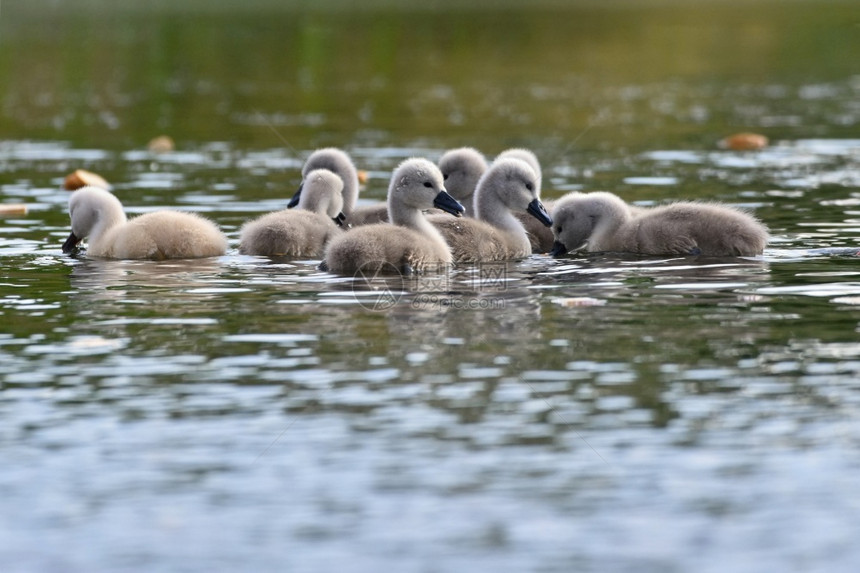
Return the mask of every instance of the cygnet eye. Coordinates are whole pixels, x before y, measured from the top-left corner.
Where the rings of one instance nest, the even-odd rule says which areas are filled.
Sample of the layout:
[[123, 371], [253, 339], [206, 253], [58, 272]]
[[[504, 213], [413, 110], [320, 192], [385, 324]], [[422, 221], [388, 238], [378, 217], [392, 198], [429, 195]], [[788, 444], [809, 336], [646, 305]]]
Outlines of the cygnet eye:
[[444, 173], [443, 175], [443, 179], [446, 180], [447, 180], [449, 175], [448, 173]]
[[526, 189], [530, 191], [533, 191], [534, 189], [534, 187], [532, 183], [526, 183]]
[[426, 181], [425, 183], [424, 181], [424, 186], [428, 188], [430, 188], [432, 187], [432, 183], [428, 181]]
[[563, 233], [562, 232], [562, 225], [561, 227], [560, 225], [556, 227], [556, 232], [559, 234]]

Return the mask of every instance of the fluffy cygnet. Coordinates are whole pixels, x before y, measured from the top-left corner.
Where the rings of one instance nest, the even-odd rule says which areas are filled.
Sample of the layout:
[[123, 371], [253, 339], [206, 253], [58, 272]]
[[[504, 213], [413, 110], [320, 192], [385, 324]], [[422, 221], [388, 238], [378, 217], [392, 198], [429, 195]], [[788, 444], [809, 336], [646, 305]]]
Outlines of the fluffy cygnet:
[[441, 171], [427, 159], [412, 158], [403, 162], [393, 172], [388, 193], [389, 218], [392, 224], [381, 223], [358, 227], [333, 239], [327, 247], [321, 268], [340, 274], [395, 272], [409, 274], [413, 271], [433, 270], [451, 262], [451, 254], [445, 241], [435, 227], [428, 222], [422, 211], [435, 207], [460, 217], [464, 208], [445, 191]]
[[225, 254], [228, 240], [214, 223], [194, 213], [165, 210], [144, 214], [128, 220], [118, 199], [108, 191], [98, 187], [86, 186], [73, 192], [68, 200], [72, 231], [62, 248], [64, 253], [75, 252], [79, 243], [88, 238], [88, 256], [118, 259], [151, 259], [155, 260], [211, 257]]
[[347, 226], [358, 226], [387, 221], [387, 204], [383, 202], [376, 205], [356, 207], [359, 190], [358, 172], [350, 156], [345, 152], [337, 148], [331, 147], [316, 150], [307, 159], [302, 168], [303, 181], [288, 205], [288, 209], [298, 205], [306, 179], [307, 174], [316, 169], [326, 169], [338, 175], [343, 180], [343, 204], [342, 211], [345, 216], [345, 222]]
[[587, 193], [572, 193], [558, 200], [553, 211], [553, 231], [556, 241], [551, 254], [556, 257], [572, 250], [625, 252], [656, 255], [752, 256], [761, 254], [768, 241], [768, 229], [751, 215], [736, 208], [712, 203], [682, 202], [645, 209], [633, 209], [616, 195], [606, 192]]
[[287, 209], [266, 214], [243, 225], [240, 234], [239, 252], [250, 255], [317, 258], [322, 256], [325, 246], [331, 238], [341, 233], [343, 199], [342, 195], [343, 181], [338, 175], [326, 169], [317, 169], [307, 173], [304, 179], [303, 189], [297, 209]]
[[[521, 222], [532, 245], [532, 252], [537, 253], [546, 253], [550, 251], [554, 241], [551, 228], [544, 225], [538, 220], [523, 213], [515, 213], [516, 218]], [[496, 161], [506, 158], [515, 158], [523, 160], [531, 166], [537, 177], [536, 183], [539, 194], [542, 190], [542, 168], [536, 155], [530, 150], [523, 148], [510, 148], [498, 154]], [[546, 209], [551, 212], [553, 202], [544, 200], [543, 203]]]
[[467, 218], [455, 220], [433, 217], [432, 221], [440, 231], [450, 247], [455, 262], [478, 262], [501, 261], [526, 257], [533, 251], [525, 230], [513, 213], [523, 213], [538, 220], [543, 225], [550, 226], [552, 221], [539, 199], [536, 175], [529, 165], [519, 159], [509, 158], [495, 161], [479, 181], [475, 195], [475, 208], [478, 219]]
[[463, 147], [449, 150], [442, 155], [438, 162], [438, 166], [443, 175], [446, 189], [451, 195], [465, 207], [465, 217], [475, 217], [474, 202], [474, 195], [478, 182], [488, 167], [487, 162], [483, 155], [475, 149], [470, 147]]

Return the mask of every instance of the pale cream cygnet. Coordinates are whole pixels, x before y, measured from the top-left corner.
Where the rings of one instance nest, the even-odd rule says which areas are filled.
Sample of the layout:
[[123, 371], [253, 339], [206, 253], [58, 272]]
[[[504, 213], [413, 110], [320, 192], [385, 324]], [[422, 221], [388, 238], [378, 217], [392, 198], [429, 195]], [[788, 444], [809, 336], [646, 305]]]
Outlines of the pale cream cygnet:
[[462, 147], [449, 150], [442, 155], [438, 162], [438, 166], [443, 175], [445, 185], [447, 192], [465, 207], [465, 217], [475, 217], [474, 196], [478, 182], [488, 167], [487, 161], [481, 153], [472, 147]]
[[[554, 241], [551, 228], [544, 225], [536, 219], [523, 213], [516, 213], [515, 215], [523, 225], [529, 238], [534, 253], [548, 253], [551, 249]], [[515, 158], [523, 160], [530, 165], [535, 172], [537, 179], [536, 183], [539, 193], [543, 191], [542, 182], [542, 169], [539, 161], [535, 153], [528, 149], [522, 148], [510, 148], [499, 153], [496, 157], [496, 161], [507, 158]], [[551, 212], [553, 201], [549, 200], [542, 200], [546, 210]]]
[[445, 241], [435, 227], [428, 222], [422, 211], [435, 207], [459, 217], [465, 209], [445, 191], [441, 172], [433, 163], [425, 159], [413, 158], [405, 161], [396, 168], [392, 175], [388, 193], [388, 207], [391, 224], [381, 223], [357, 227], [333, 239], [327, 247], [321, 268], [335, 273], [351, 275], [360, 272], [366, 275], [373, 275], [380, 272], [409, 273], [440, 269], [451, 262], [451, 254]]
[[212, 221], [196, 214], [171, 210], [163, 210], [141, 215], [128, 220], [120, 201], [108, 191], [99, 187], [87, 186], [73, 192], [68, 200], [72, 231], [62, 248], [64, 253], [73, 253], [81, 241], [86, 239], [88, 244], [87, 251], [88, 256], [118, 259], [151, 259], [155, 260], [212, 257], [225, 254], [227, 247], [227, 238]]
[[384, 201], [376, 205], [356, 207], [359, 191], [359, 185], [358, 172], [350, 156], [341, 149], [330, 147], [316, 150], [307, 159], [302, 168], [303, 181], [288, 205], [288, 209], [298, 205], [304, 186], [307, 174], [316, 169], [326, 169], [338, 175], [343, 180], [343, 187], [342, 191], [343, 201], [342, 211], [345, 216], [345, 226], [350, 227], [382, 222], [387, 220], [387, 205]]
[[494, 161], [479, 181], [475, 194], [475, 209], [478, 219], [468, 218], [454, 220], [438, 217], [430, 218], [450, 246], [454, 262], [479, 262], [502, 261], [523, 258], [532, 253], [532, 247], [524, 227], [513, 213], [527, 214], [546, 226], [550, 226], [552, 221], [539, 199], [536, 174], [528, 164], [519, 159], [510, 158]]
[[304, 178], [303, 189], [297, 209], [287, 209], [266, 214], [252, 221], [245, 223], [241, 229], [239, 251], [244, 254], [266, 256], [275, 256], [295, 258], [318, 258], [322, 256], [326, 243], [341, 232], [343, 198], [342, 193], [343, 181], [338, 175], [326, 169], [316, 169], [306, 174]]

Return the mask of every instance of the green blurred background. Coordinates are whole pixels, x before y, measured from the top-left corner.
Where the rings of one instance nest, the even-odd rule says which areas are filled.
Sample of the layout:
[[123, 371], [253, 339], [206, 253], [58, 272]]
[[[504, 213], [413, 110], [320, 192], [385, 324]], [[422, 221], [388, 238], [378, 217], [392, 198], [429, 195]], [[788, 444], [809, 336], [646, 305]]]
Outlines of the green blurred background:
[[[860, 7], [857, 2], [731, 1], [486, 2], [454, 0], [428, 2], [348, 1], [278, 2], [274, 0], [139, 2], [29, 0], [3, 3], [0, 21], [0, 138], [66, 139], [77, 145], [116, 149], [139, 146], [155, 134], [166, 131], [185, 145], [227, 140], [247, 148], [279, 145], [269, 125], [299, 149], [325, 144], [419, 141], [438, 146], [464, 140], [492, 151], [511, 143], [532, 143], [549, 138], [572, 140], [591, 122], [597, 124], [582, 146], [620, 146], [645, 149], [676, 140], [695, 146], [732, 129], [755, 128], [761, 114], [791, 115], [798, 104], [792, 89], [842, 79], [858, 73], [860, 47]], [[769, 126], [773, 137], [810, 136], [808, 124], [801, 134], [790, 124]], [[761, 90], [762, 109], [750, 109], [750, 95], [736, 86]], [[817, 98], [806, 103], [828, 114], [827, 102]]]

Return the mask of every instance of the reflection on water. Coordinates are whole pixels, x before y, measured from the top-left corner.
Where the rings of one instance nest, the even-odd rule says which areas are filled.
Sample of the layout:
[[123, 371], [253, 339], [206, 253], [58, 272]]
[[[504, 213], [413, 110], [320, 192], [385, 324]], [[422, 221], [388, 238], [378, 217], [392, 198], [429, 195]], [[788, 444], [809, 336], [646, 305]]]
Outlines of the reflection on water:
[[129, 289], [150, 287], [175, 292], [199, 286], [201, 280], [206, 281], [207, 277], [221, 268], [221, 261], [217, 258], [180, 260], [174, 261], [121, 261], [93, 258], [89, 258], [85, 255], [72, 266], [69, 276], [70, 286], [76, 291], [82, 293], [101, 291], [114, 291], [125, 295]]
[[[95, 0], [76, 7], [38, 0], [3, 7], [0, 42], [0, 203], [28, 203], [29, 215], [0, 219], [0, 522], [0, 559], [9, 570], [79, 571], [176, 569], [474, 571], [853, 569], [858, 559], [856, 474], [860, 436], [860, 344], [858, 83], [851, 54], [858, 48], [848, 3], [673, 3], [659, 5], [540, 2], [541, 8], [490, 10], [476, 2], [355, 12], [260, 0], [233, 9], [225, 2], [122, 6]], [[533, 147], [543, 162], [548, 199], [572, 190], [608, 189], [639, 205], [681, 199], [719, 200], [750, 209], [771, 228], [773, 240], [761, 258], [645, 257], [608, 253], [461, 267], [418, 277], [339, 277], [317, 270], [318, 261], [273, 260], [236, 254], [239, 226], [257, 214], [285, 207], [308, 151], [325, 143], [345, 147], [371, 176], [361, 193], [366, 204], [384, 197], [391, 168], [413, 153], [435, 159], [447, 148], [470, 144], [491, 155], [514, 144]], [[224, 228], [233, 247], [225, 257], [195, 261], [112, 261], [62, 256], [69, 224], [62, 176], [80, 167], [105, 175], [131, 215], [165, 207], [204, 211]], [[720, 151], [715, 143], [730, 132], [753, 129], [769, 136], [772, 146], [759, 152]], [[155, 155], [144, 148], [156, 131], [173, 135], [178, 151]]]

